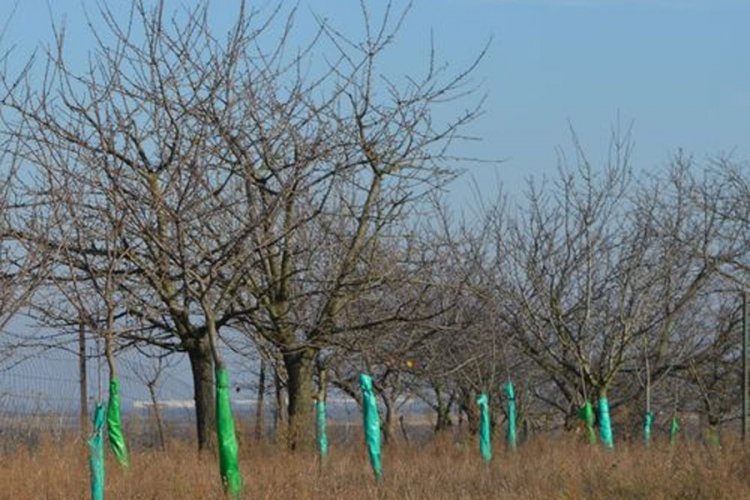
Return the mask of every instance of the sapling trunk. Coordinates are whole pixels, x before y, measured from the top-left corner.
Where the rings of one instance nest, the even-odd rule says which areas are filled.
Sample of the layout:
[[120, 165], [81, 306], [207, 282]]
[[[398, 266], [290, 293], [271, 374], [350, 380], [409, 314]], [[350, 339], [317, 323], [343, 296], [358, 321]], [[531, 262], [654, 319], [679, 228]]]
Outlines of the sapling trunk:
[[231, 407], [229, 392], [229, 377], [227, 369], [218, 347], [218, 334], [214, 317], [209, 307], [204, 302], [203, 306], [208, 330], [209, 340], [215, 368], [216, 386], [216, 429], [218, 441], [220, 474], [225, 491], [233, 498], [238, 498], [242, 490], [242, 481], [238, 465], [238, 447]]

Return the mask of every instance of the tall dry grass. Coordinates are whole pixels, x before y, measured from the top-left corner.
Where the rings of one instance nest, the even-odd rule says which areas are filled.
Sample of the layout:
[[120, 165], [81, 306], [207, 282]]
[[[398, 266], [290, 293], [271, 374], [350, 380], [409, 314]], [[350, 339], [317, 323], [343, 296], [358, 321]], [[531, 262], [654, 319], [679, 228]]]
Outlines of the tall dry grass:
[[[620, 444], [611, 452], [566, 438], [558, 439], [540, 437], [525, 444], [515, 455], [500, 449], [489, 466], [482, 464], [474, 445], [458, 445], [445, 440], [418, 447], [401, 445], [384, 450], [384, 479], [380, 487], [374, 484], [363, 447], [332, 448], [329, 460], [321, 467], [315, 455], [291, 455], [269, 444], [246, 443], [242, 446], [240, 467], [246, 482], [246, 497], [256, 499], [304, 499], [323, 498], [352, 499], [482, 499], [750, 499], [750, 455], [736, 442], [726, 443], [720, 448], [710, 448], [698, 443], [681, 443], [673, 448], [660, 442], [647, 449], [638, 444]], [[199, 456], [189, 444], [172, 441], [166, 451], [138, 450], [133, 452], [131, 470], [123, 471], [108, 455], [106, 495], [110, 499], [222, 499], [215, 458], [210, 456]], [[15, 446], [0, 454], [0, 499], [80, 499], [88, 496], [88, 469], [85, 443], [81, 441], [56, 442], [48, 439], [32, 447]]]

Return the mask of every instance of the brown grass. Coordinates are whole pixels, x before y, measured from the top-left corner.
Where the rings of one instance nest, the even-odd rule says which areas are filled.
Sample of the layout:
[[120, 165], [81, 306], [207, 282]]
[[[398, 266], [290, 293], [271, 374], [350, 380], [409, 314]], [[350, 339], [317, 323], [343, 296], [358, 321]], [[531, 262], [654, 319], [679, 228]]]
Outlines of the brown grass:
[[[516, 454], [500, 450], [489, 467], [481, 463], [474, 445], [459, 446], [447, 441], [416, 447], [402, 445], [384, 450], [384, 480], [380, 486], [374, 484], [363, 447], [332, 448], [329, 459], [322, 468], [314, 455], [291, 455], [268, 444], [247, 444], [243, 446], [240, 467], [246, 482], [246, 497], [256, 499], [303, 499], [324, 498], [357, 499], [469, 499], [484, 498], [525, 499], [750, 499], [750, 454], [743, 451], [737, 442], [712, 449], [698, 443], [681, 443], [674, 448], [658, 443], [648, 449], [636, 444], [619, 444], [615, 452], [610, 452], [567, 439], [538, 438], [522, 447]], [[215, 460], [211, 455], [200, 457], [190, 445], [173, 441], [166, 452], [140, 450], [133, 453], [131, 470], [123, 471], [107, 456], [107, 499], [222, 499]], [[88, 497], [88, 469], [85, 444], [78, 440], [59, 444], [47, 439], [33, 448], [19, 447], [0, 455], [0, 499], [74, 499]]]

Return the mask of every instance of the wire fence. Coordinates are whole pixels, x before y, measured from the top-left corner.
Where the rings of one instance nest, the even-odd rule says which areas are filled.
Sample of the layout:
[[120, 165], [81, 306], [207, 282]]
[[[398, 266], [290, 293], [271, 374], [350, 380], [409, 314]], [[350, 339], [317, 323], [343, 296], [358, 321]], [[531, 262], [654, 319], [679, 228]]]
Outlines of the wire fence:
[[[81, 377], [78, 354], [72, 352], [51, 350], [28, 355], [11, 366], [0, 367], [0, 437], [5, 447], [21, 443], [33, 445], [45, 437], [61, 438], [85, 435], [91, 430], [80, 426], [88, 425], [81, 417]], [[159, 427], [167, 439], [193, 440], [195, 423], [192, 376], [186, 356], [174, 355], [163, 366], [135, 352], [122, 354], [117, 360], [123, 427], [131, 445], [147, 447], [159, 446]], [[232, 404], [240, 435], [254, 435], [257, 404], [257, 364], [243, 356], [229, 361]], [[342, 393], [331, 391], [328, 400], [328, 417], [333, 442], [354, 442], [361, 439], [361, 412], [355, 400]], [[91, 350], [86, 358], [86, 414], [90, 418], [97, 402], [107, 400], [107, 369], [103, 358]], [[399, 413], [406, 416], [409, 433], [416, 436], [430, 430], [429, 409], [420, 401], [413, 399], [402, 402]], [[273, 440], [277, 426], [282, 425], [277, 412], [284, 412], [286, 401], [282, 399], [280, 411], [276, 406], [276, 398], [272, 384], [265, 384], [262, 436]], [[149, 381], [153, 387], [153, 395], [149, 388]], [[401, 424], [403, 433], [407, 429]]]
[[[64, 351], [47, 351], [28, 355], [0, 372], [0, 434], [5, 442], [21, 441], [35, 443], [45, 434], [59, 437], [87, 433], [89, 429], [82, 429], [81, 377], [78, 355]], [[122, 411], [126, 425], [136, 439], [145, 443], [154, 442], [150, 422], [153, 417], [153, 405], [151, 395], [146, 382], [153, 374], [148, 374], [148, 367], [134, 357], [124, 356], [118, 359], [118, 376], [121, 386]], [[154, 396], [159, 403], [173, 401], [192, 401], [192, 387], [178, 364], [161, 372], [154, 385]], [[90, 416], [97, 401], [107, 401], [107, 381], [102, 358], [90, 353], [87, 357], [85, 415]], [[184, 421], [188, 426], [193, 417], [187, 404], [180, 412], [172, 403], [167, 411], [163, 411], [165, 422], [171, 427]]]

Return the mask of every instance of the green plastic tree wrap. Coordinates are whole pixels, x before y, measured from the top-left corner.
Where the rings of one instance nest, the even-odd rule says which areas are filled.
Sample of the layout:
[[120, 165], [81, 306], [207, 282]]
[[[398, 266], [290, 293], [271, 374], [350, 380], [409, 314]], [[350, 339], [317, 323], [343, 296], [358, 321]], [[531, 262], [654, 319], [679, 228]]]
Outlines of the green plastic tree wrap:
[[362, 373], [359, 380], [362, 392], [363, 416], [365, 439], [371, 464], [376, 480], [380, 481], [382, 477], [381, 448], [380, 423], [376, 399], [373, 389], [372, 380], [370, 376]]
[[242, 488], [242, 481], [238, 465], [238, 445], [236, 439], [229, 394], [229, 379], [227, 370], [219, 367], [216, 371], [216, 410], [220, 473], [225, 490], [232, 497], [238, 497]]
[[592, 403], [587, 400], [584, 405], [579, 409], [578, 414], [579, 419], [583, 421], [586, 430], [587, 438], [590, 444], [593, 445], [597, 443], [596, 433], [594, 428], [595, 416]]
[[611, 425], [608, 401], [606, 397], [600, 397], [598, 402], [600, 437], [602, 442], [606, 448], [610, 450], [614, 448], [613, 435]]
[[109, 393], [109, 399], [107, 407], [107, 429], [110, 447], [120, 465], [124, 467], [129, 467], [129, 461], [128, 452], [121, 426], [121, 417], [119, 391], [119, 383], [118, 379], [114, 378], [110, 380]]
[[508, 398], [508, 422], [506, 434], [506, 439], [508, 446], [512, 451], [516, 451], [517, 445], [517, 438], [516, 421], [517, 417], [516, 410], [516, 403], [514, 389], [512, 382], [508, 381], [506, 385], [506, 394]]
[[322, 459], [325, 459], [328, 453], [327, 425], [326, 418], [326, 406], [325, 401], [319, 400], [316, 405], [317, 438], [319, 450]]
[[480, 453], [484, 461], [487, 463], [491, 462], [492, 456], [490, 429], [489, 406], [488, 398], [486, 394], [480, 394], [477, 398], [477, 405], [479, 406], [480, 414], [479, 437]]
[[90, 471], [90, 487], [92, 500], [104, 500], [105, 477], [104, 460], [103, 429], [105, 421], [105, 409], [102, 403], [97, 403], [95, 408], [94, 425], [94, 432], [88, 441], [90, 455], [89, 459]]
[[670, 445], [675, 445], [677, 438], [680, 428], [677, 417], [674, 415], [671, 421], [669, 435], [669, 439]]
[[710, 423], [706, 431], [706, 440], [709, 445], [714, 446], [720, 446], [720, 437], [716, 426]]
[[654, 416], [652, 412], [646, 411], [644, 414], [643, 421], [644, 441], [646, 446], [650, 445]]

